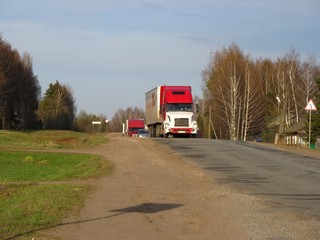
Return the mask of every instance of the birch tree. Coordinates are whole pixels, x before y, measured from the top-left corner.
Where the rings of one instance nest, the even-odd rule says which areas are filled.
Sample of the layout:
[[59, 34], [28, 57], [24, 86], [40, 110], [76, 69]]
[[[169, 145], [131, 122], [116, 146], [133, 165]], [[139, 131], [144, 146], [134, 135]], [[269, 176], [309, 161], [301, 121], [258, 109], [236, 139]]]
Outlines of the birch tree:
[[[299, 62], [298, 55], [293, 49], [290, 53], [285, 56], [285, 60], [287, 65], [287, 73], [288, 83], [290, 87], [290, 98], [292, 99], [291, 103], [293, 110], [294, 119], [295, 122], [299, 122], [299, 112], [298, 101], [299, 91], [298, 87], [299, 87], [298, 81], [299, 83], [298, 74]], [[288, 108], [289, 120], [291, 120], [291, 113], [290, 108]]]
[[304, 99], [305, 97], [305, 102], [306, 104], [313, 95], [314, 95], [317, 90], [317, 85], [315, 80], [320, 76], [320, 70], [316, 63], [316, 59], [311, 56], [302, 64], [301, 69], [301, 83], [302, 83], [305, 90]]
[[246, 141], [247, 137], [249, 131], [254, 132], [260, 132], [263, 126], [263, 122], [264, 110], [265, 104], [263, 100], [263, 90], [262, 83], [257, 76], [258, 76], [258, 72], [256, 67], [251, 59], [247, 58], [246, 60], [244, 80], [245, 80], [245, 84], [243, 113], [241, 135], [241, 140]]
[[214, 106], [216, 116], [223, 120], [227, 127], [230, 140], [237, 140], [239, 135], [239, 121], [241, 117], [239, 111], [243, 102], [242, 96], [243, 84], [243, 73], [242, 71], [243, 55], [238, 46], [232, 44], [228, 49], [224, 49], [213, 54], [210, 66], [208, 66], [206, 83], [212, 96], [213, 101], [212, 105]]
[[[260, 58], [255, 61], [248, 55], [244, 55], [237, 45], [234, 44], [229, 47], [212, 53], [208, 65], [203, 71], [204, 91], [208, 109], [203, 112], [208, 113], [209, 108], [213, 109], [212, 117], [216, 128], [220, 138], [228, 138], [232, 140], [240, 139], [245, 140], [256, 135], [261, 133], [271, 127], [274, 135], [276, 130], [283, 135], [290, 126], [300, 120], [304, 112], [304, 107], [309, 98], [316, 92], [315, 82], [319, 77], [320, 68], [314, 59], [310, 58], [306, 62], [301, 62], [299, 55], [293, 50], [284, 56], [274, 61]], [[269, 134], [268, 139], [273, 138]]]
[[262, 94], [264, 95], [268, 95], [271, 91], [272, 93], [272, 87], [274, 80], [274, 63], [269, 59], [263, 59], [259, 58], [255, 63], [255, 67], [258, 75], [257, 76], [257, 81], [261, 82], [261, 86]]

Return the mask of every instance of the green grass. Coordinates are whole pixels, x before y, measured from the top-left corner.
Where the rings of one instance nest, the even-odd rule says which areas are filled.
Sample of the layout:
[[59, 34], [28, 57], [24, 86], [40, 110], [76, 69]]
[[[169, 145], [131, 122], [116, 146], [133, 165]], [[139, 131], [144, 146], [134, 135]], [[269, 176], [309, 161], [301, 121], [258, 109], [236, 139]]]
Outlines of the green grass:
[[17, 239], [30, 239], [30, 236], [37, 236], [37, 230], [44, 229], [54, 226], [60, 223], [68, 214], [77, 212], [81, 208], [91, 186], [78, 183], [73, 183], [72, 180], [77, 179], [97, 178], [106, 175], [111, 172], [113, 167], [107, 160], [98, 155], [48, 152], [44, 150], [57, 149], [77, 149], [88, 148], [103, 144], [106, 142], [105, 134], [93, 134], [79, 133], [68, 131], [30, 131], [26, 132], [8, 131], [0, 131], [0, 239]]
[[38, 131], [6, 131], [0, 130], [0, 149], [72, 149], [87, 148], [95, 146], [102, 144], [106, 142], [105, 134], [94, 134], [82, 133], [70, 131], [52, 131], [48, 130]]
[[37, 230], [44, 229], [59, 224], [64, 217], [72, 210], [75, 211], [80, 209], [83, 204], [84, 198], [89, 188], [88, 186], [66, 185], [39, 185], [2, 185], [0, 193], [0, 239], [15, 237], [20, 236], [35, 235]]
[[75, 179], [80, 179], [99, 176], [108, 173], [111, 166], [101, 157], [96, 155], [82, 154], [51, 153], [43, 152], [0, 152], [0, 182], [11, 182], [28, 181], [32, 182], [45, 181], [51, 181]]

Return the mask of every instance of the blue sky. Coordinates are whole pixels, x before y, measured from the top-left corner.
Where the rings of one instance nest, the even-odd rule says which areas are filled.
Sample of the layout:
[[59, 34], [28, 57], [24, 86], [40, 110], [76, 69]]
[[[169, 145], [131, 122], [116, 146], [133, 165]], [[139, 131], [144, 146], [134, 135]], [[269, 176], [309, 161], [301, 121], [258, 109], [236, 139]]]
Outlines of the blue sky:
[[211, 51], [216, 51], [235, 43], [246, 53], [255, 58], [259, 57], [275, 59], [282, 56], [293, 48], [299, 53], [302, 59], [313, 54], [320, 63], [320, 0], [314, 0], [182, 0], [93, 0], [89, 1], [79, 0], [0, 0], [0, 35], [22, 54], [25, 50], [32, 56], [34, 73], [38, 76], [43, 94], [50, 84], [58, 81], [71, 87], [76, 101], [77, 111], [83, 110], [89, 113], [104, 114], [110, 119], [118, 109], [137, 106], [144, 108], [144, 93], [158, 85], [192, 85], [194, 95], [202, 97], [202, 85], [201, 72], [207, 65]]

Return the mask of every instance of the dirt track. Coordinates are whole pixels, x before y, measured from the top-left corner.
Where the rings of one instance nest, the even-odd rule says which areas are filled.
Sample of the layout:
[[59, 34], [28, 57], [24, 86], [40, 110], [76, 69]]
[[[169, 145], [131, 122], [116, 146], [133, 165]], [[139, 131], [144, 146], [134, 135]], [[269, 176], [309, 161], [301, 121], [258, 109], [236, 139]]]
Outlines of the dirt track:
[[[281, 215], [268, 212], [266, 207], [260, 199], [234, 192], [226, 187], [217, 185], [214, 180], [209, 178], [198, 169], [164, 147], [157, 145], [150, 139], [127, 138], [116, 135], [111, 135], [109, 144], [90, 150], [90, 152], [103, 155], [115, 164], [115, 170], [110, 176], [90, 182], [97, 186], [96, 190], [87, 200], [83, 209], [79, 214], [66, 219], [62, 225], [42, 232], [44, 239], [75, 239], [79, 240], [94, 239], [128, 240], [155, 239], [167, 240], [172, 239], [208, 240], [217, 239], [313, 239], [314, 233], [320, 229], [308, 228], [309, 224], [302, 224], [298, 218], [285, 213]], [[314, 221], [310, 225], [315, 226]]]

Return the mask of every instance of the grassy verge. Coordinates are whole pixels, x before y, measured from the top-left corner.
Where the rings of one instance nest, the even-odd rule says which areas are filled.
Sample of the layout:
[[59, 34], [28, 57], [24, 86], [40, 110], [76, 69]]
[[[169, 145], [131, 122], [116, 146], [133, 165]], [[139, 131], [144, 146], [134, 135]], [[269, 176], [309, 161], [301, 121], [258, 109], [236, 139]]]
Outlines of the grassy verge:
[[47, 130], [45, 131], [0, 131], [0, 149], [64, 149], [72, 149], [87, 148], [102, 144], [106, 142], [105, 134], [93, 134], [81, 133], [70, 131], [53, 131]]
[[21, 181], [25, 182], [54, 181], [60, 180], [79, 179], [93, 177], [97, 177], [108, 173], [111, 167], [106, 160], [101, 157], [101, 156], [85, 154], [76, 154], [37, 152], [8, 152], [0, 152], [0, 182], [17, 182]]
[[45, 185], [33, 184], [31, 185], [11, 185], [1, 186], [0, 217], [0, 239], [8, 239], [21, 236], [34, 235], [38, 229], [45, 229], [60, 223], [63, 218], [72, 210], [73, 211], [79, 210], [83, 203], [85, 195], [89, 188], [88, 186], [66, 185]]
[[[57, 153], [45, 152], [42, 150], [59, 148], [60, 149], [72, 149], [86, 148], [105, 143], [105, 135], [101, 134], [88, 134], [65, 131], [14, 132], [4, 131], [0, 131], [0, 239], [29, 239], [37, 236], [37, 231], [41, 229], [45, 229], [59, 224], [67, 215], [80, 209], [83, 204], [84, 200], [92, 186], [71, 182], [75, 179], [81, 179], [94, 178], [106, 175], [112, 170], [112, 166], [107, 160], [100, 156], [85, 154]], [[69, 183], [58, 181], [69, 181]]]

